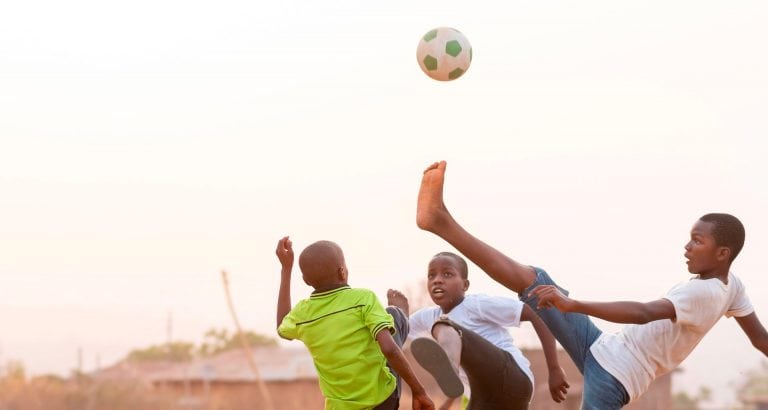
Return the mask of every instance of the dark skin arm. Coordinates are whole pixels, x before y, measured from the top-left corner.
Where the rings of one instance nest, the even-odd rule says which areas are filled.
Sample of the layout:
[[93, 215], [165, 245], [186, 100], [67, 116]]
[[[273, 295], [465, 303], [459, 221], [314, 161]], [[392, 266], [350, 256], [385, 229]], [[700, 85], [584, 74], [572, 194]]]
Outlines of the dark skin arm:
[[278, 241], [276, 252], [277, 257], [281, 264], [281, 279], [277, 304], [277, 327], [279, 327], [283, 319], [291, 311], [291, 301], [290, 290], [291, 274], [294, 261], [294, 255], [291, 241], [287, 235]]
[[552, 399], [559, 403], [565, 400], [568, 389], [570, 386], [566, 379], [563, 369], [560, 367], [557, 355], [555, 338], [546, 325], [541, 319], [528, 305], [524, 305], [521, 316], [521, 321], [530, 321], [534, 328], [541, 342], [548, 368], [549, 378], [549, 388]]
[[410, 366], [401, 349], [396, 343], [387, 329], [377, 332], [376, 338], [381, 350], [388, 362], [397, 373], [408, 385], [411, 389], [413, 395], [412, 404], [413, 410], [425, 409], [426, 410], [434, 410], [434, 405], [432, 401], [426, 393], [425, 389], [418, 379]]
[[676, 320], [676, 314], [673, 303], [666, 299], [660, 299], [646, 303], [625, 301], [615, 302], [592, 302], [580, 301], [567, 297], [554, 286], [550, 285], [541, 285], [533, 289], [532, 294], [539, 298], [538, 308], [547, 308], [554, 307], [563, 312], [570, 312], [581, 313], [612, 322], [630, 324], [642, 324], [657, 320], [667, 319]]
[[746, 316], [734, 318], [748, 337], [754, 347], [768, 357], [768, 333], [754, 312]]

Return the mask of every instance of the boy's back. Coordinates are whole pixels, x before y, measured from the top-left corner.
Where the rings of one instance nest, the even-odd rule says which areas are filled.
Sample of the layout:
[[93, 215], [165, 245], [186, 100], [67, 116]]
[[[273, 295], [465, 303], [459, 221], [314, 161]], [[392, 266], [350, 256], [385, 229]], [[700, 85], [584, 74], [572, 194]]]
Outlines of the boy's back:
[[385, 400], [395, 389], [397, 381], [387, 367], [387, 361], [375, 339], [375, 335], [384, 328], [394, 329], [393, 317], [382, 307], [374, 293], [366, 289], [352, 289], [348, 285], [328, 291], [313, 293], [310, 297], [299, 302], [284, 318], [278, 329], [279, 335], [284, 338], [301, 340], [310, 351], [319, 375], [320, 386], [326, 398], [326, 408], [351, 409], [371, 408]]

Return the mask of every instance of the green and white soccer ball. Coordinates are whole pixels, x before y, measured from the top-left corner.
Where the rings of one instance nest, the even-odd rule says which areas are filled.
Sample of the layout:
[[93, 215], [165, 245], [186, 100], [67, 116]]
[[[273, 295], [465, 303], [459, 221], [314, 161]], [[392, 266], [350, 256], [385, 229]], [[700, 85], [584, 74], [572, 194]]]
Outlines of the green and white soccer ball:
[[469, 68], [472, 58], [472, 49], [467, 39], [462, 33], [455, 29], [447, 27], [439, 27], [429, 31], [420, 39], [417, 49], [417, 59], [422, 71], [435, 80], [444, 81], [454, 80], [462, 76]]

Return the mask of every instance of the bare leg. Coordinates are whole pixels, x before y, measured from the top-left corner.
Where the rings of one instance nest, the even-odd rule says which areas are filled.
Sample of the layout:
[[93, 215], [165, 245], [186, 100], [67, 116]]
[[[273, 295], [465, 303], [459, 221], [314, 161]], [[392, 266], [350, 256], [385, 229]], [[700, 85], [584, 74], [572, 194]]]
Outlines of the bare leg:
[[443, 202], [443, 190], [446, 165], [445, 160], [431, 164], [424, 172], [418, 196], [417, 211], [417, 226], [422, 229], [433, 233], [445, 240], [484, 271], [493, 279], [509, 289], [521, 294], [536, 278], [536, 274], [533, 268], [519, 263], [503, 254], [494, 248], [473, 236], [455, 221]]
[[461, 337], [456, 329], [447, 324], [441, 323], [436, 323], [432, 330], [433, 337], [437, 340], [438, 344], [442, 347], [451, 362], [455, 372], [459, 374], [462, 345]]

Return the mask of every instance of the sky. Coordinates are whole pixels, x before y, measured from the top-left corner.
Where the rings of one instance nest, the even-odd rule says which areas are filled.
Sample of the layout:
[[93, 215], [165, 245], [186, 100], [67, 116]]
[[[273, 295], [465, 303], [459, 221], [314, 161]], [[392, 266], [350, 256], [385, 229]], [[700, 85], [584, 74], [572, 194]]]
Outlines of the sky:
[[[448, 160], [446, 204], [469, 231], [517, 260], [546, 268], [574, 297], [587, 300], [654, 300], [688, 276], [682, 252], [692, 225], [704, 212], [730, 212], [745, 223], [748, 242], [732, 268], [745, 284], [759, 316], [768, 317], [766, 261], [761, 252], [768, 247], [768, 175], [765, 109], [768, 104], [767, 3], [759, 1], [533, 2], [388, 1], [384, 2], [287, 0], [282, 2], [143, 0], [128, 2], [33, 0], [0, 4], [0, 363], [20, 359], [31, 374], [70, 372], [81, 350], [83, 371], [114, 363], [132, 349], [173, 340], [197, 341], [212, 327], [233, 329], [219, 273], [227, 270], [240, 322], [246, 327], [273, 336], [279, 265], [273, 253], [278, 238], [290, 234], [297, 252], [318, 239], [335, 240], [345, 250], [352, 286], [372, 288], [383, 300], [387, 288], [419, 290], [430, 255], [451, 247], [415, 226], [415, 201], [422, 170], [433, 161]], [[715, 390], [714, 402], [733, 403], [732, 386], [763, 360], [732, 319], [722, 319], [683, 364], [674, 388], [695, 393], [701, 385]], [[473, 48], [473, 62], [466, 74], [452, 82], [435, 82], [420, 71], [415, 56], [418, 39], [431, 28], [451, 26], [465, 34]], [[470, 266], [471, 292], [499, 295], [511, 294]], [[310, 293], [297, 272], [292, 287], [294, 302]], [[527, 328], [512, 330], [520, 344], [537, 344]], [[599, 321], [606, 332], [621, 326]]]

